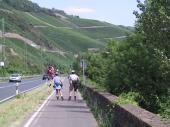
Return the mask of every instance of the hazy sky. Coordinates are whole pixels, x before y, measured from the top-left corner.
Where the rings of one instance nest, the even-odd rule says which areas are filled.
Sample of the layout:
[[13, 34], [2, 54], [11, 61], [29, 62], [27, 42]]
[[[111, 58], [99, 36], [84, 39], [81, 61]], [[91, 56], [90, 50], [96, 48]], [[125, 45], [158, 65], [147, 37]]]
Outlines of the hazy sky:
[[50, 8], [54, 8], [58, 9], [63, 10], [68, 14], [80, 16], [82, 18], [95, 19], [108, 22], [116, 25], [135, 26], [134, 25], [136, 19], [134, 15], [133, 14], [133, 10], [138, 10], [136, 6], [137, 6], [137, 4], [136, 0], [30, 0], [32, 1], [39, 4], [42, 7]]

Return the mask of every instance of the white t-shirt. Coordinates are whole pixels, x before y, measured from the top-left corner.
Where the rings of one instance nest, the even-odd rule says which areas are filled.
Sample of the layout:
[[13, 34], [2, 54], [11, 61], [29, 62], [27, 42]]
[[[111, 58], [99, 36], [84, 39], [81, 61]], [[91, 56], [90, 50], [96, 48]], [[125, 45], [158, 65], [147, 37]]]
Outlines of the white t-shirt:
[[79, 77], [75, 74], [71, 74], [69, 77], [69, 78], [71, 81], [75, 81], [79, 80]]

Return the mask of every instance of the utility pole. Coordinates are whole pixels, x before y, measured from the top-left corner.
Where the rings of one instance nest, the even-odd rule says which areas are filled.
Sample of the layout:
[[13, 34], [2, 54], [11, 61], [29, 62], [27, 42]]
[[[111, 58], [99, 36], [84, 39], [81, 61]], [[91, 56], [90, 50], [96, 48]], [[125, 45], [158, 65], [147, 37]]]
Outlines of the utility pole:
[[41, 57], [41, 72], [43, 75], [43, 59], [42, 54], [43, 56], [42, 49], [43, 51], [41, 44], [40, 47], [40, 51], [41, 55], [40, 53]]
[[85, 84], [85, 68], [88, 66], [85, 64], [88, 64], [84, 62], [86, 61], [83, 59], [80, 61], [80, 65], [82, 69], [83, 73], [83, 84]]
[[2, 38], [2, 46], [1, 47], [2, 51], [2, 55], [0, 63], [0, 67], [2, 67], [2, 72], [1, 70], [2, 73], [2, 77], [4, 75], [4, 71], [5, 61], [6, 60], [5, 55], [5, 37], [4, 32], [5, 34], [4, 30], [5, 32], [4, 19], [5, 18], [1, 19], [2, 23], [2, 30], [1, 34]]
[[25, 42], [25, 73], [27, 70], [27, 44]]
[[43, 74], [43, 68], [42, 70], [43, 66], [43, 62], [42, 58], [43, 60], [42, 55], [42, 46], [40, 47], [41, 51], [41, 71]]
[[[2, 51], [1, 55], [1, 59], [0, 59], [2, 63], [3, 59], [3, 31], [1, 31], [1, 53]], [[2, 19], [1, 18], [1, 23], [2, 23]], [[1, 30], [2, 28], [2, 24], [1, 25]]]
[[3, 17], [2, 22], [2, 36], [3, 44], [2, 48], [3, 58], [2, 57], [4, 64], [5, 62], [5, 24], [4, 26], [5, 21]]
[[84, 62], [85, 62], [83, 58], [83, 80], [84, 86], [85, 84], [85, 63]]

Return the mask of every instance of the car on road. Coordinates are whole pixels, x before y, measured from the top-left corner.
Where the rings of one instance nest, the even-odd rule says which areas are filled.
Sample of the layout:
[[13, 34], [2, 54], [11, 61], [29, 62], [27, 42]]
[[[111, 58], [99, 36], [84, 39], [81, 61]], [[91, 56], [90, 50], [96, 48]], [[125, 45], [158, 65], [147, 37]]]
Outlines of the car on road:
[[11, 74], [9, 78], [9, 82], [21, 82], [22, 78], [21, 74]]
[[44, 74], [42, 78], [42, 80], [49, 80], [49, 76], [46, 74]]

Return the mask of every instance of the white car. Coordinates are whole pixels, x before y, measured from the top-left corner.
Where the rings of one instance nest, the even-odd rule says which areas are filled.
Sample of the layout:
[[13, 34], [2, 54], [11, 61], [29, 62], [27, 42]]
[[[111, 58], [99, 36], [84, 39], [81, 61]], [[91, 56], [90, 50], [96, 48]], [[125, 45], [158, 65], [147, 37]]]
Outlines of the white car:
[[22, 78], [20, 74], [12, 74], [9, 78], [9, 82], [21, 82], [21, 81]]

